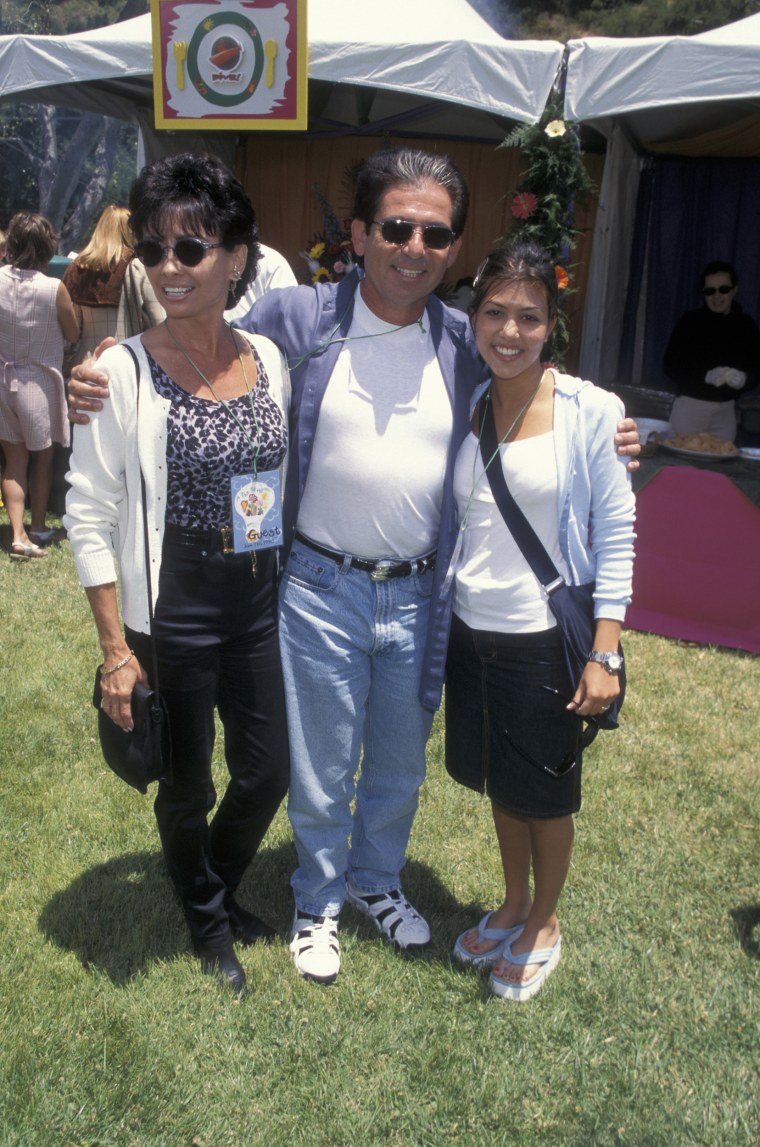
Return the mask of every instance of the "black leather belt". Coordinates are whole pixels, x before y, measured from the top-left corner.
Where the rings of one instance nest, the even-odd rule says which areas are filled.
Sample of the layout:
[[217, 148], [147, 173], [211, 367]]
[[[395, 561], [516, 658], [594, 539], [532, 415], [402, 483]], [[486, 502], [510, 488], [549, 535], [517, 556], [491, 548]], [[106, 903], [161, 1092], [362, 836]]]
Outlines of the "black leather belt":
[[196, 529], [185, 528], [172, 523], [165, 523], [164, 537], [171, 543], [204, 548], [210, 552], [220, 551], [224, 554], [234, 554], [234, 541], [233, 530], [231, 526], [218, 528]]
[[369, 573], [372, 580], [380, 581], [422, 573], [434, 569], [436, 561], [435, 551], [421, 557], [409, 560], [391, 559], [369, 560], [342, 553], [323, 546], [296, 531], [295, 538], [303, 544], [317, 553], [341, 565], [348, 559], [351, 567]]

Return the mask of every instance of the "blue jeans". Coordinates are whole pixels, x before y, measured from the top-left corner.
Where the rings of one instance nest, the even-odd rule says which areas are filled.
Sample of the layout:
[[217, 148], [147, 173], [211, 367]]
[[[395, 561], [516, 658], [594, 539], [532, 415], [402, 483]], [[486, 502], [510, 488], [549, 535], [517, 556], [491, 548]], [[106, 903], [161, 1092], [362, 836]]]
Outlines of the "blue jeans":
[[[298, 867], [291, 881], [298, 910], [317, 915], [338, 915], [344, 901], [346, 876], [362, 894], [385, 892], [397, 887], [425, 770], [425, 748], [434, 715], [419, 704], [418, 693], [432, 586], [432, 571], [375, 583], [367, 572], [352, 569], [348, 560], [341, 565], [295, 541], [286, 568], [280, 592], [280, 637], [291, 753], [291, 778], [288, 810], [298, 856]], [[361, 758], [361, 776], [355, 780]]]

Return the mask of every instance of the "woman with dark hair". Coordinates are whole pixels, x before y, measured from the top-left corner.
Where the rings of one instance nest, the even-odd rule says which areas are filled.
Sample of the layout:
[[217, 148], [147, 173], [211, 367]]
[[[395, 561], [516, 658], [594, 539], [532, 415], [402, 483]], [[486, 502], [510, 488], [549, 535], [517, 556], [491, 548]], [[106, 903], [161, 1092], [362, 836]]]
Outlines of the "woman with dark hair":
[[[625, 459], [616, 454], [612, 437], [623, 411], [619, 399], [600, 388], [542, 365], [546, 346], [556, 322], [558, 293], [555, 266], [544, 251], [531, 243], [515, 243], [491, 252], [476, 276], [471, 317], [477, 347], [491, 374], [491, 386], [475, 406], [471, 431], [457, 455], [454, 480], [463, 548], [455, 569], [455, 599], [446, 678], [446, 767], [454, 779], [490, 797], [506, 887], [504, 902], [456, 940], [454, 955], [461, 963], [491, 969], [490, 990], [504, 999], [525, 1000], [535, 994], [560, 959], [561, 937], [556, 908], [570, 865], [574, 830], [573, 815], [580, 808], [582, 721], [608, 709], [619, 692], [619, 636], [631, 590], [634, 503]], [[492, 418], [498, 445], [486, 465], [502, 468], [507, 486], [567, 583], [595, 583], [595, 639], [580, 681], [568, 681], [556, 624], [545, 593], [496, 505], [480, 448], [483, 421]]]
[[[180, 899], [202, 970], [226, 980], [239, 995], [246, 980], [232, 943], [272, 939], [273, 930], [237, 902], [235, 892], [287, 789], [288, 749], [277, 631], [275, 550], [261, 547], [267, 533], [276, 541], [279, 529], [260, 530], [261, 517], [246, 519], [235, 491], [253, 490], [271, 506], [277, 498], [277, 473], [285, 462], [289, 384], [284, 359], [269, 339], [232, 330], [223, 318], [255, 273], [259, 253], [254, 211], [242, 186], [220, 161], [184, 154], [157, 162], [140, 173], [129, 197], [136, 252], [167, 317], [161, 325], [104, 353], [99, 363], [108, 374], [111, 402], [75, 437], [65, 520], [81, 580], [93, 612], [104, 657], [102, 709], [121, 727], [131, 728], [130, 694], [151, 664], [146, 569], [151, 573], [160, 688], [169, 708], [174, 783], [160, 782], [154, 808], [168, 870]], [[207, 818], [216, 801], [211, 769], [216, 707], [223, 727], [229, 784], [209, 826]], [[115, 558], [119, 564], [123, 627], [117, 609]], [[147, 517], [150, 553], [144, 554], [142, 516]]]
[[[0, 267], [0, 442], [5, 458], [2, 481], [2, 493], [12, 530], [11, 557], [20, 561], [47, 556], [44, 547], [54, 533], [46, 529], [45, 520], [52, 482], [54, 443], [68, 445], [69, 433], [61, 368], [64, 354], [64, 339], [75, 342], [79, 328], [69, 294], [63, 283], [45, 274], [58, 239], [47, 218], [22, 211], [11, 218], [6, 243], [7, 265]], [[27, 490], [31, 500], [31, 523], [28, 534], [23, 521]]]
[[683, 315], [676, 324], [665, 352], [664, 371], [677, 386], [677, 395], [670, 413], [671, 426], [676, 434], [693, 434], [708, 432], [725, 441], [735, 441], [737, 427], [735, 397], [748, 383], [751, 389], [760, 376], [760, 332], [754, 320], [743, 312], [737, 300], [738, 280], [734, 267], [730, 263], [715, 261], [707, 264], [700, 277], [700, 289], [704, 305]]

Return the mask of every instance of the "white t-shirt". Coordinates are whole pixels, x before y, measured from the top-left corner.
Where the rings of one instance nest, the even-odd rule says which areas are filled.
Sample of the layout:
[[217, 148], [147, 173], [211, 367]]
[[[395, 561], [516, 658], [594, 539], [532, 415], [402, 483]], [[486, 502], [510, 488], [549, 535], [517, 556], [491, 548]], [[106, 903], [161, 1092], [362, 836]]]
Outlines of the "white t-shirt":
[[366, 306], [357, 288], [353, 321], [322, 400], [308, 477], [298, 516], [298, 529], [309, 538], [331, 548], [370, 560], [386, 557], [410, 558], [424, 554], [436, 547], [447, 452], [453, 428], [453, 413], [424, 313], [420, 322], [399, 328], [380, 319]]
[[[544, 631], [556, 625], [542, 587], [507, 528], [501, 513], [495, 503], [484, 468], [477, 437], [471, 432], [460, 448], [455, 466], [454, 487], [461, 524], [469, 506], [462, 550], [457, 566], [455, 612], [472, 629], [509, 633]], [[500, 454], [504, 475], [510, 491], [551, 557], [559, 572], [567, 578], [569, 572], [560, 550], [558, 538], [559, 528], [557, 503], [558, 481], [553, 434], [547, 433], [501, 446]]]

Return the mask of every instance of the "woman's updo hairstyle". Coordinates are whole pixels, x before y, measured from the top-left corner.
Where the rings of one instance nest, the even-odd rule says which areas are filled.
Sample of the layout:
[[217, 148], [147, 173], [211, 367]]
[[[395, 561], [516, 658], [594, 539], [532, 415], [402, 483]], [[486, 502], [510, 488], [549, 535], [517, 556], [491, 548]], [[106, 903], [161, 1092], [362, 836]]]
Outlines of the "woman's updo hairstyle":
[[132, 187], [129, 198], [130, 220], [132, 230], [137, 240], [162, 236], [175, 226], [188, 235], [215, 237], [229, 252], [239, 245], [245, 245], [249, 252], [239, 280], [231, 284], [227, 308], [237, 303], [255, 277], [261, 255], [254, 209], [242, 185], [222, 162], [210, 156], [185, 153], [157, 161], [142, 170]]
[[537, 244], [529, 241], [509, 241], [490, 252], [478, 268], [473, 285], [474, 294], [470, 307], [470, 315], [474, 314], [493, 292], [506, 283], [524, 281], [535, 282], [541, 285], [545, 292], [550, 322], [558, 318], [559, 296], [556, 269], [548, 253]]

